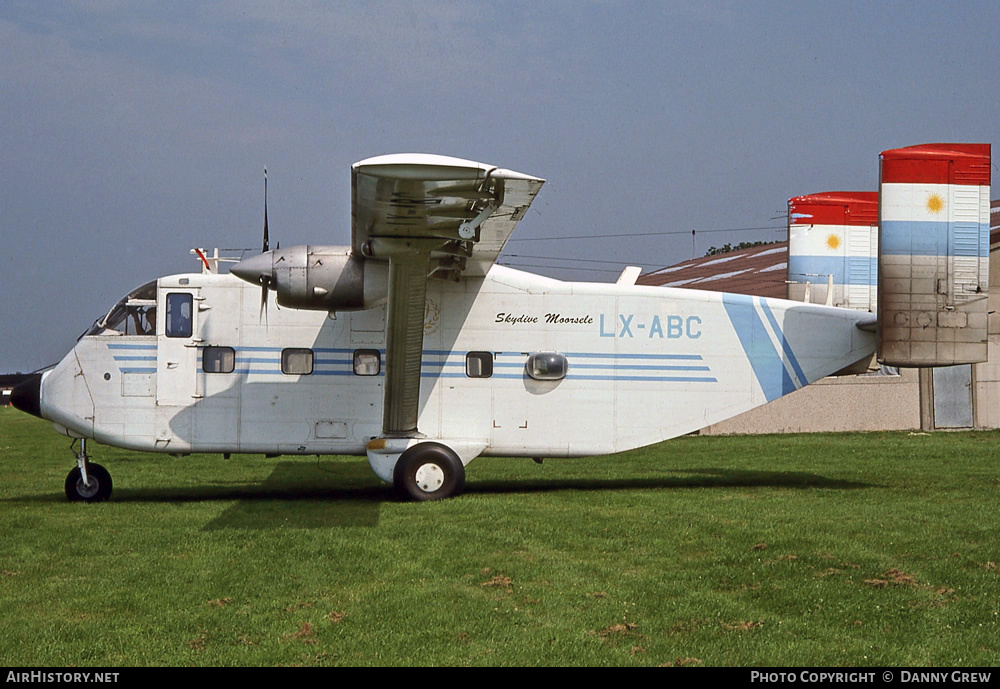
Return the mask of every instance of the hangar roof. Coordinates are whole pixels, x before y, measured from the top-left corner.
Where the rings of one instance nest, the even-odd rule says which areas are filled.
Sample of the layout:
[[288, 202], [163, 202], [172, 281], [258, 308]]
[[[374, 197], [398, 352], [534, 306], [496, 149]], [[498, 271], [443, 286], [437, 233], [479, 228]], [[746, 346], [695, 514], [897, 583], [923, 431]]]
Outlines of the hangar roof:
[[689, 260], [642, 275], [637, 279], [637, 284], [676, 287], [784, 298], [786, 293], [788, 241], [783, 241]]
[[[788, 242], [784, 241], [689, 260], [641, 275], [635, 284], [644, 285], [678, 287], [782, 298], [786, 296]], [[990, 227], [990, 241], [992, 250], [1000, 249], [1000, 200], [993, 200], [991, 204]]]

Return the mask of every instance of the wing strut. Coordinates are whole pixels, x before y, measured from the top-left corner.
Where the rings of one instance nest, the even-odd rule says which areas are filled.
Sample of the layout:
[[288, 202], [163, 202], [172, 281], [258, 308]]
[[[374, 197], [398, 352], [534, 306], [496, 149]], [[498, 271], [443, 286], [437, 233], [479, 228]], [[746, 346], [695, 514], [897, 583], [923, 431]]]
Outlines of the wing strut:
[[379, 237], [368, 241], [363, 249], [366, 257], [389, 260], [386, 344], [386, 376], [383, 406], [383, 436], [388, 437], [409, 437], [417, 434], [422, 353], [423, 347], [426, 288], [431, 260], [431, 252], [441, 246], [441, 240]]
[[417, 432], [421, 363], [423, 345], [426, 287], [429, 259], [429, 254], [412, 254], [390, 258], [389, 265], [388, 308], [386, 342], [386, 377], [383, 407], [383, 434], [387, 436], [410, 435]]

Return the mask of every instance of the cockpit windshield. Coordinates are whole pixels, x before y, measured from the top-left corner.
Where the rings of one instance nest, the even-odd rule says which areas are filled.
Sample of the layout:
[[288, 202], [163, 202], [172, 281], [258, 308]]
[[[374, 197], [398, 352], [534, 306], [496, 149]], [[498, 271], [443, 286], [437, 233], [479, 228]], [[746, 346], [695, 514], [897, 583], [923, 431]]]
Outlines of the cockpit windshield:
[[98, 319], [84, 335], [156, 335], [156, 281], [154, 280], [136, 288], [114, 305], [104, 317]]

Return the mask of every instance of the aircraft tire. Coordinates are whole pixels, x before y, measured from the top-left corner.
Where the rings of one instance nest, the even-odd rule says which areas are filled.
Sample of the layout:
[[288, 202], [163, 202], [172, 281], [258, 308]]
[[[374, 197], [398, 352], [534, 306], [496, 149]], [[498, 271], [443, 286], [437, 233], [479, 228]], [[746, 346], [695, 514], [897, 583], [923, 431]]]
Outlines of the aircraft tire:
[[93, 463], [88, 463], [87, 468], [91, 485], [87, 486], [83, 482], [80, 468], [76, 467], [70, 471], [66, 479], [65, 486], [66, 495], [69, 501], [101, 502], [107, 500], [112, 492], [112, 480], [109, 472], [99, 464]]
[[425, 442], [407, 449], [399, 458], [393, 471], [393, 486], [399, 497], [406, 500], [423, 501], [444, 499], [459, 494], [464, 487], [465, 479], [464, 466], [458, 456], [448, 447], [439, 443]]

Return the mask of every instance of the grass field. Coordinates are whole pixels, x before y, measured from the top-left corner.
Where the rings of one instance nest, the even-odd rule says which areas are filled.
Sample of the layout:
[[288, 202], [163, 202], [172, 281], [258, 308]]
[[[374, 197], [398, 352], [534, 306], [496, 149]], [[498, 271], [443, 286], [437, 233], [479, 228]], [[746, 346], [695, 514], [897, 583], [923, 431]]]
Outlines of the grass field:
[[825, 666], [994, 665], [1000, 656], [1000, 547], [998, 519], [1000, 433], [867, 434], [684, 438], [620, 456], [574, 460], [479, 459], [469, 467], [466, 495], [454, 500], [421, 504], [397, 503], [360, 458], [167, 457], [91, 446], [94, 459], [110, 469], [116, 485], [111, 502], [94, 505], [65, 502], [62, 484], [73, 463], [66, 440], [44, 422], [7, 408], [0, 411], [0, 662], [7, 666], [262, 665], [816, 665]]

